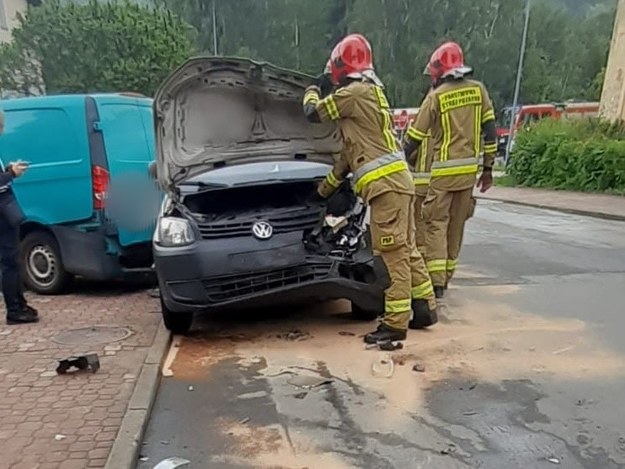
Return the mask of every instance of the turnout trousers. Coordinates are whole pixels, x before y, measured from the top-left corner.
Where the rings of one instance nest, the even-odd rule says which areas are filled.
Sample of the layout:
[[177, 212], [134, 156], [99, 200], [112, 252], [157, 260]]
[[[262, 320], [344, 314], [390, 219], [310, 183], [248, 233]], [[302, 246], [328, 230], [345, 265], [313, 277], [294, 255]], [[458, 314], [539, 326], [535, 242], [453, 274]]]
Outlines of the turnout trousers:
[[475, 200], [472, 195], [473, 187], [460, 190], [442, 190], [431, 186], [422, 207], [422, 215], [426, 225], [425, 248], [425, 256], [428, 270], [434, 286], [443, 287], [452, 279], [456, 269], [459, 255], [462, 246], [464, 230], [466, 221], [473, 216], [475, 208]]
[[436, 305], [432, 283], [423, 258], [416, 247], [416, 231], [414, 213], [415, 196], [393, 192], [387, 192], [373, 198], [370, 202], [371, 212], [371, 223], [370, 227], [373, 251], [374, 255], [381, 256], [387, 268], [390, 278], [390, 286], [385, 292], [385, 311], [383, 322], [386, 326], [398, 330], [407, 330], [412, 313], [412, 299], [426, 299], [433, 310]]

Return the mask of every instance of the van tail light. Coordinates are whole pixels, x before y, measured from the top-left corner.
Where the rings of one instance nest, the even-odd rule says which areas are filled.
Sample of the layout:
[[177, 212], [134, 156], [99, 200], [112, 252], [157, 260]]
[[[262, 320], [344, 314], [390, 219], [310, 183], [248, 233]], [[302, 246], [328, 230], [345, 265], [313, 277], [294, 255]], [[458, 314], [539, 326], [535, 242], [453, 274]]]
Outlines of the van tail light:
[[92, 166], [92, 185], [94, 209], [97, 210], [101, 210], [105, 208], [108, 189], [109, 188], [110, 178], [109, 172], [105, 169], [99, 166]]

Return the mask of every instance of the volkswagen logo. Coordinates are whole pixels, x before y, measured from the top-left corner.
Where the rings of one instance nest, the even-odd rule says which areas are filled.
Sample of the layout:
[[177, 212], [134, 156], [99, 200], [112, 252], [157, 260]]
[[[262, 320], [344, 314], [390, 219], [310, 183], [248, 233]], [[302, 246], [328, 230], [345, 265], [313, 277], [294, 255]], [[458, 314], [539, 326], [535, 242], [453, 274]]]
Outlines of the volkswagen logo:
[[252, 227], [252, 231], [254, 236], [259, 239], [264, 240], [268, 239], [272, 236], [273, 232], [273, 228], [268, 222], [262, 221], [257, 221]]

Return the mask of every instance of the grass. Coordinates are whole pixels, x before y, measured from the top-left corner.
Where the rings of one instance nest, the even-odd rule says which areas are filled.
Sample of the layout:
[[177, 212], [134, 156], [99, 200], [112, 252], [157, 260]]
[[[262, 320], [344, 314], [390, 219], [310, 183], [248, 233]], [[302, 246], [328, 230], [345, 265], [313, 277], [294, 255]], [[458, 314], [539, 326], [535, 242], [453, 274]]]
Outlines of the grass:
[[501, 175], [503, 176], [498, 176], [494, 178], [494, 184], [495, 186], [504, 187], [515, 187], [516, 185], [514, 180], [512, 176], [508, 175]]

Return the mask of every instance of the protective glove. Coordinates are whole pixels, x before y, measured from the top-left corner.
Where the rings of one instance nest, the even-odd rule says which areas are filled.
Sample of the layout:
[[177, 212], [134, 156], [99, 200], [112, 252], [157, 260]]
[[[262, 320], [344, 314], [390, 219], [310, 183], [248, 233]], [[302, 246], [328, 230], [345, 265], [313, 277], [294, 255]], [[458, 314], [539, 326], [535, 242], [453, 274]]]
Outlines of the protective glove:
[[331, 80], [330, 75], [326, 73], [323, 73], [317, 77], [315, 81], [316, 86], [320, 89], [320, 92], [322, 99], [332, 93], [333, 88], [333, 84]]
[[344, 215], [353, 207], [356, 202], [356, 198], [354, 194], [350, 191], [345, 190], [341, 190], [336, 192], [328, 199], [327, 204], [326, 211], [328, 214], [336, 217]]
[[408, 140], [404, 145], [403, 149], [408, 163], [411, 165], [414, 165], [416, 158], [416, 151], [419, 147], [419, 143], [413, 140]]
[[326, 199], [320, 195], [316, 187], [315, 190], [310, 193], [306, 199], [306, 202], [310, 204], [320, 204], [326, 202]]
[[482, 174], [480, 176], [477, 182], [477, 186], [480, 191], [480, 193], [484, 193], [488, 191], [492, 187], [493, 179], [492, 172], [492, 168], [483, 168]]

